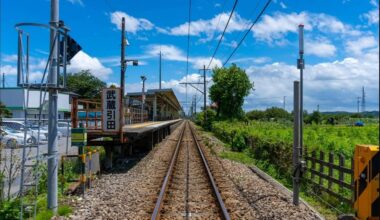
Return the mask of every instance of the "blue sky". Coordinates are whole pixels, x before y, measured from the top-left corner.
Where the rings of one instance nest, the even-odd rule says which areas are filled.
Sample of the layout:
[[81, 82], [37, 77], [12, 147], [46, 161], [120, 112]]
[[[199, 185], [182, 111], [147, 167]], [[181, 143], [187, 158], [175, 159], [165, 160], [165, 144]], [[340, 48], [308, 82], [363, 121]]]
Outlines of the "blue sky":
[[[335, 0], [303, 1], [299, 0], [287, 1], [276, 0], [272, 2], [264, 14], [227, 65], [233, 62], [245, 69], [250, 78], [255, 84], [255, 89], [247, 98], [244, 105], [245, 110], [258, 109], [274, 106], [283, 107], [283, 96], [286, 96], [286, 107], [289, 112], [292, 108], [292, 82], [300, 77], [295, 65], [298, 49], [297, 26], [302, 22], [305, 26], [305, 57], [306, 63], [304, 92], [305, 108], [310, 111], [320, 106], [321, 111], [343, 110], [356, 112], [356, 97], [361, 95], [361, 87], [365, 86], [367, 110], [378, 110], [379, 78], [379, 50], [378, 37], [379, 19], [378, 15], [379, 5], [377, 0]], [[130, 44], [126, 49], [127, 59], [138, 59], [141, 65], [137, 67], [128, 67], [126, 74], [126, 86], [128, 92], [141, 91], [140, 75], [147, 75], [148, 88], [158, 88], [158, 54], [161, 48], [163, 55], [163, 87], [174, 89], [180, 101], [186, 101], [186, 89], [180, 82], [186, 81], [186, 66], [188, 1], [175, 1], [83, 0], [60, 0], [60, 17], [71, 30], [70, 35], [84, 48], [72, 61], [68, 71], [76, 72], [82, 69], [90, 69], [93, 74], [110, 84], [119, 84], [120, 30], [121, 16], [126, 18], [127, 37]], [[223, 30], [234, 0], [193, 0], [191, 14], [189, 69], [188, 81], [199, 82], [198, 68], [208, 63]], [[1, 72], [6, 73], [6, 86], [15, 86], [16, 74], [17, 34], [14, 25], [19, 22], [29, 22], [48, 23], [50, 14], [50, 0], [1, 0], [1, 21], [0, 34]], [[265, 3], [265, 0], [240, 0], [220, 48], [211, 66], [220, 66], [226, 59]], [[26, 30], [31, 34], [31, 78], [36, 81], [40, 80], [48, 49], [48, 32], [30, 28]], [[188, 88], [188, 101], [195, 95], [201, 102], [200, 95], [193, 89]], [[183, 102], [185, 110], [188, 106]]]

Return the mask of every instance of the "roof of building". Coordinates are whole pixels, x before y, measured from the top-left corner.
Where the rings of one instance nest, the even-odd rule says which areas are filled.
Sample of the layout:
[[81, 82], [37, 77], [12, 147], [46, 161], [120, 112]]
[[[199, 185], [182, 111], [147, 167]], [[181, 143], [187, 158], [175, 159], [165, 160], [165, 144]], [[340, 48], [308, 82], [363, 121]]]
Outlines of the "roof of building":
[[[171, 104], [175, 106], [172, 106], [179, 110], [183, 109], [182, 108], [174, 92], [171, 88], [166, 88], [168, 89], [149, 89], [145, 92], [145, 96], [148, 98], [149, 97], [154, 97], [154, 95], [157, 95], [159, 97], [166, 97]], [[131, 93], [127, 93], [126, 97], [134, 97], [139, 98], [142, 96], [142, 92], [133, 92]]]

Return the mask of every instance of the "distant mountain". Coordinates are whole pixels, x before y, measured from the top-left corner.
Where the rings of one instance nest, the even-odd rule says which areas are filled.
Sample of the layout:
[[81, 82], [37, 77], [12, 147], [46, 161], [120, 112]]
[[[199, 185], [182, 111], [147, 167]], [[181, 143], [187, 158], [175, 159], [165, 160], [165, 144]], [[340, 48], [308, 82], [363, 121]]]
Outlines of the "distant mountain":
[[[355, 112], [339, 111], [334, 111], [330, 112], [320, 112], [323, 114], [340, 115], [347, 115], [358, 114]], [[379, 111], [367, 111], [363, 113], [359, 113], [365, 117], [371, 116], [374, 117], [379, 117]]]

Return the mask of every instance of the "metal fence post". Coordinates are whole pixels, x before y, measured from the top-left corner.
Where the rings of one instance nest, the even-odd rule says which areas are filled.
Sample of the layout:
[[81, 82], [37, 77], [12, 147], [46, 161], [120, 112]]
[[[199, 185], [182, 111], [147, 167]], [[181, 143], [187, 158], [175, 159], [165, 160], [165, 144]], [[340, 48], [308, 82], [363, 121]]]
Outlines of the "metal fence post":
[[300, 177], [300, 171], [299, 167], [300, 161], [299, 162], [300, 138], [300, 122], [301, 124], [300, 111], [300, 86], [299, 81], [294, 81], [294, 121], [293, 154], [293, 159], [292, 157], [293, 165], [293, 204], [298, 206], [299, 204], [299, 197]]

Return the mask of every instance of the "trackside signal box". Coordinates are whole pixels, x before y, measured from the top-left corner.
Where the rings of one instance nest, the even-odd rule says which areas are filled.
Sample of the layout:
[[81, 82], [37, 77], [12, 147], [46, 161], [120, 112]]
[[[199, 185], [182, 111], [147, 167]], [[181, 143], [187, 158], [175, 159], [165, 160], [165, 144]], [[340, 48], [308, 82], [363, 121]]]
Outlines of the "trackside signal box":
[[71, 131], [72, 134], [71, 138], [71, 142], [73, 146], [77, 146], [82, 147], [86, 145], [87, 143], [87, 133], [86, 128], [72, 128]]
[[365, 145], [357, 145], [355, 149], [354, 158], [354, 176], [355, 180], [354, 185], [354, 208], [356, 213], [356, 217], [361, 220], [380, 219], [380, 190], [379, 186], [380, 166], [380, 157], [379, 146]]

